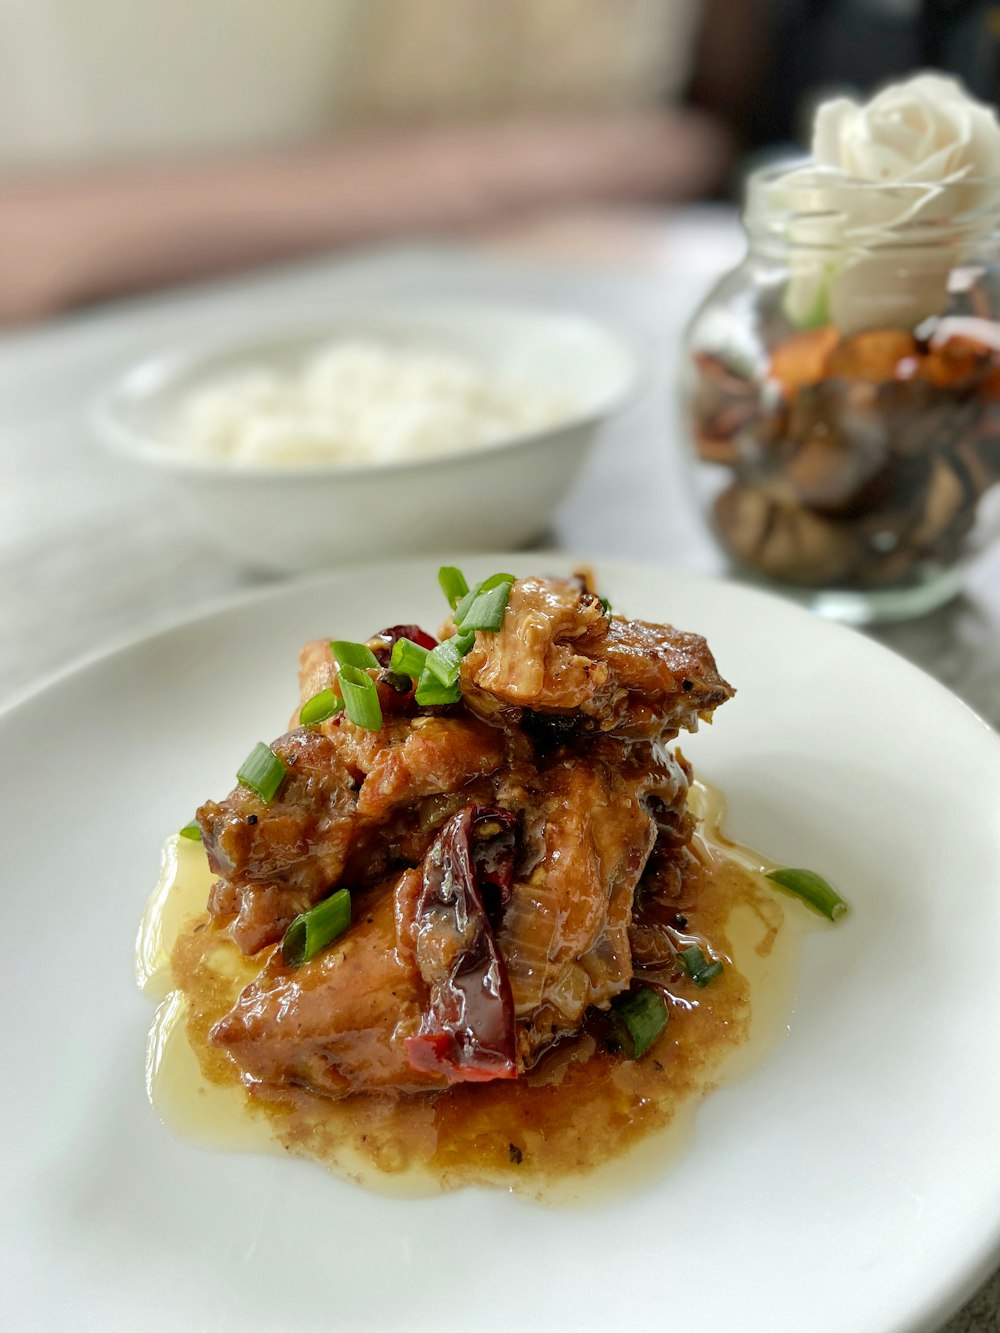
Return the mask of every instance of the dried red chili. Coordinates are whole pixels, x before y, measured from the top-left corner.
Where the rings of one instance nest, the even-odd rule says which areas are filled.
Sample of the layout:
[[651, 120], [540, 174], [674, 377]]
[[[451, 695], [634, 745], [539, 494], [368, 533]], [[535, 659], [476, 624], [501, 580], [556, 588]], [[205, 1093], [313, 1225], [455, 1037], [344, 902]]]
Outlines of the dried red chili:
[[495, 940], [490, 915], [497, 921], [510, 894], [513, 872], [516, 818], [507, 810], [469, 805], [446, 822], [424, 859], [422, 889], [416, 905], [415, 949], [418, 967], [431, 995], [418, 1034], [406, 1041], [407, 1058], [414, 1069], [444, 1074], [450, 1082], [513, 1078], [517, 1076], [514, 1009], [506, 967]]

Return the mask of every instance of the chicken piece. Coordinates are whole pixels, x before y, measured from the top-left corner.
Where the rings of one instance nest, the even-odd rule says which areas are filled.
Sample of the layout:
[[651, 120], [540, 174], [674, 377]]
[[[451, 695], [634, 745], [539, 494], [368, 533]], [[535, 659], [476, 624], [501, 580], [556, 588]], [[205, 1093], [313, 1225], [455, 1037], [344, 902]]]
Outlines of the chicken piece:
[[[287, 766], [286, 776], [269, 804], [243, 788], [198, 810], [208, 856], [219, 878], [210, 905], [245, 953], [278, 941], [293, 917], [344, 883], [351, 887], [356, 917], [346, 935], [307, 964], [290, 971], [277, 949], [263, 956], [261, 973], [212, 1032], [212, 1040], [230, 1052], [250, 1084], [298, 1085], [335, 1098], [360, 1091], [399, 1095], [437, 1089], [458, 1078], [511, 1077], [526, 1070], [559, 1035], [578, 1031], [589, 1006], [604, 1007], [632, 981], [633, 898], [655, 843], [666, 858], [681, 851], [692, 833], [685, 802], [691, 770], [662, 743], [731, 696], [702, 638], [660, 626], [612, 618], [583, 579], [515, 581], [501, 631], [479, 634], [462, 667], [463, 702], [444, 712], [415, 710], [411, 691], [375, 732], [341, 716], [282, 737], [272, 747]], [[324, 640], [303, 650], [302, 692], [307, 697], [335, 683], [336, 669]], [[378, 689], [395, 690], [393, 680], [379, 678]]]
[[[665, 749], [641, 744], [622, 757], [619, 743], [598, 738], [587, 755], [560, 757], [534, 776], [518, 814], [523, 831], [520, 880], [514, 883], [495, 856], [483, 862], [482, 873], [502, 889], [496, 906], [502, 923], [491, 933], [482, 921], [475, 928], [495, 940], [495, 951], [481, 960], [496, 971], [490, 994], [501, 998], [490, 1006], [485, 992], [463, 1016], [434, 1001], [444, 979], [452, 990], [469, 989], [471, 924], [457, 905], [452, 929], [437, 920], [452, 901], [454, 865], [442, 879], [441, 848], [459, 841], [465, 856], [480, 857], [472, 833], [478, 819], [489, 838], [513, 833], [515, 812], [468, 806], [440, 829], [421, 870], [407, 870], [393, 884], [359, 896], [355, 920], [344, 939], [294, 972], [284, 967], [278, 949], [213, 1033], [212, 1041], [228, 1049], [250, 1082], [304, 1085], [334, 1098], [358, 1091], [404, 1094], [441, 1086], [458, 1078], [510, 1077], [515, 1067], [496, 1058], [482, 1059], [476, 1042], [496, 1045], [494, 1028], [504, 1003], [514, 1027], [517, 1071], [524, 1071], [558, 1035], [577, 1030], [589, 1005], [604, 1006], [632, 980], [629, 939], [634, 891], [657, 835], [678, 844], [691, 835], [684, 806], [690, 770]], [[445, 1043], [449, 1022], [469, 1050], [450, 1060], [440, 1058], [436, 1043]]]
[[700, 719], [735, 693], [720, 675], [704, 638], [665, 626], [607, 616], [599, 599], [576, 580], [527, 578], [513, 583], [502, 627], [496, 633], [479, 633], [460, 670], [463, 702], [475, 714], [494, 725], [511, 726], [521, 720], [525, 711], [566, 716], [580, 714], [580, 727], [632, 740], [673, 737], [680, 728], [695, 730]]
[[317, 731], [302, 729], [284, 735], [271, 747], [288, 769], [275, 800], [267, 803], [241, 785], [221, 802], [208, 801], [196, 811], [211, 869], [220, 877], [209, 900], [209, 911], [216, 917], [236, 915], [231, 928], [232, 937], [246, 955], [278, 940], [294, 917], [324, 896], [341, 873], [353, 843], [357, 826], [355, 785], [332, 740]]
[[332, 687], [336, 678], [336, 668], [328, 639], [318, 639], [307, 642], [301, 649], [299, 671], [300, 701], [291, 719], [290, 728], [297, 727], [299, 707], [322, 690]]
[[518, 1056], [522, 1067], [530, 1065], [541, 1050], [560, 1034], [577, 1030], [589, 1005], [604, 1006], [630, 983], [633, 971], [628, 936], [634, 890], [656, 836], [656, 828], [633, 783], [597, 758], [563, 758], [539, 775], [543, 794], [537, 808], [524, 813], [527, 869], [515, 883], [496, 938], [510, 981], [518, 1027]]
[[[425, 715], [414, 717], [389, 717], [377, 732], [362, 728], [339, 716], [326, 723], [322, 729], [333, 740], [345, 764], [364, 782], [358, 800], [358, 813], [378, 819], [399, 803], [456, 790], [466, 783], [493, 773], [504, 761], [504, 744], [494, 731], [474, 718]], [[300, 692], [302, 701], [336, 683], [336, 669], [328, 640], [316, 640], [304, 645], [300, 657]], [[406, 625], [387, 631], [405, 630], [432, 643], [418, 627]]]
[[398, 805], [428, 796], [456, 791], [475, 779], [490, 776], [504, 762], [504, 741], [495, 730], [474, 718], [462, 717], [421, 716], [391, 722], [375, 733], [347, 722], [335, 729], [334, 742], [344, 763], [364, 778], [358, 797], [358, 813], [378, 820]]
[[[279, 739], [272, 747], [289, 769], [275, 800], [266, 804], [246, 788], [238, 787], [222, 803], [208, 802], [197, 812], [212, 870], [220, 876], [208, 905], [214, 916], [235, 916], [231, 934], [245, 954], [279, 940], [293, 917], [327, 894], [347, 869], [365, 883], [386, 872], [393, 861], [420, 859], [426, 850], [436, 819], [467, 802], [463, 791], [494, 772], [504, 762], [504, 738], [476, 718], [421, 717], [391, 720], [374, 732], [344, 721], [321, 730], [301, 728]], [[456, 798], [444, 807], [432, 802], [422, 809], [401, 810], [450, 793]]]
[[416, 1034], [427, 997], [412, 950], [397, 934], [409, 934], [421, 878], [417, 870], [408, 870], [392, 883], [362, 899], [350, 930], [330, 948], [296, 969], [285, 968], [280, 949], [275, 949], [258, 978], [243, 990], [232, 1010], [215, 1025], [209, 1040], [230, 1052], [249, 1084], [302, 1086], [335, 1099], [357, 1091], [405, 1094], [447, 1085], [444, 1073], [413, 1070], [407, 1058], [405, 1041]]

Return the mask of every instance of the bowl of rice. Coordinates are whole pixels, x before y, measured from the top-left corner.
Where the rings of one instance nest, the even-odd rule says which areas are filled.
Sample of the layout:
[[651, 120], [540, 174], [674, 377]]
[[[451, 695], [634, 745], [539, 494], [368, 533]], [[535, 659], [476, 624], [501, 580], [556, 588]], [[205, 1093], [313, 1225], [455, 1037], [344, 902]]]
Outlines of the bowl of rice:
[[102, 442], [137, 465], [157, 470], [182, 494], [194, 518], [219, 545], [251, 567], [289, 572], [377, 557], [455, 549], [499, 549], [526, 544], [544, 533], [554, 507], [566, 493], [605, 421], [633, 398], [639, 378], [635, 352], [619, 334], [582, 316], [467, 302], [379, 309], [333, 318], [320, 327], [269, 332], [241, 340], [162, 352], [129, 368], [96, 402], [92, 420]]

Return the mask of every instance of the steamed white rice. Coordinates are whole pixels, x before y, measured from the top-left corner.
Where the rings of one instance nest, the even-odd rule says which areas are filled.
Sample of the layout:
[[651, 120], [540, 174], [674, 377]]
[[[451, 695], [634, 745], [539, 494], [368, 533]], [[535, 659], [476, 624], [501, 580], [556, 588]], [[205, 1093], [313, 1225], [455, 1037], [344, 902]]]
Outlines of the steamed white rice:
[[256, 367], [221, 379], [193, 393], [179, 414], [174, 433], [174, 445], [185, 452], [245, 465], [272, 464], [386, 464], [486, 447], [506, 439], [551, 427], [570, 416], [566, 404], [546, 393], [500, 383], [474, 361], [458, 355], [353, 340], [332, 343], [318, 351], [301, 372], [290, 374]]

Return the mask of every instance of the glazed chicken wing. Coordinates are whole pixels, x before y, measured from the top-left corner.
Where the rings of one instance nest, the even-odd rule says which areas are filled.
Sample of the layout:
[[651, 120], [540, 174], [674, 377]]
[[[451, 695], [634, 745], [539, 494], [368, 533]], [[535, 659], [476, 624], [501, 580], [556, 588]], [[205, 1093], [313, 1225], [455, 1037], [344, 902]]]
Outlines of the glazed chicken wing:
[[462, 666], [463, 703], [479, 717], [506, 726], [519, 719], [525, 710], [574, 718], [582, 728], [609, 733], [626, 740], [670, 738], [681, 729], [695, 730], [699, 719], [732, 696], [733, 689], [721, 678], [704, 638], [668, 627], [609, 616], [599, 598], [579, 580], [530, 578], [514, 582], [503, 625], [497, 633], [479, 633]]
[[[272, 745], [287, 772], [270, 802], [241, 786], [222, 802], [207, 801], [198, 812], [210, 863], [218, 877], [209, 906], [215, 922], [246, 954], [265, 949], [260, 974], [214, 1029], [212, 1040], [230, 1053], [250, 1085], [302, 1085], [331, 1098], [362, 1091], [403, 1097], [461, 1081], [519, 1077], [559, 1038], [580, 1031], [589, 1011], [604, 1009], [632, 984], [635, 966], [660, 945], [636, 914], [637, 886], [672, 883], [695, 825], [685, 806], [691, 769], [665, 743], [732, 696], [703, 638], [664, 626], [612, 617], [582, 580], [528, 578], [513, 582], [495, 629], [467, 633], [454, 693], [427, 705], [417, 681], [390, 668], [390, 648], [402, 636], [427, 653], [435, 642], [414, 626], [398, 626], [371, 640], [367, 689], [379, 699], [380, 726], [353, 721], [347, 708], [318, 725], [296, 728]], [[355, 915], [346, 934], [298, 966], [289, 967], [279, 943], [293, 918], [344, 887], [351, 892]], [[338, 688], [337, 666], [325, 640], [302, 651], [302, 697]]]

